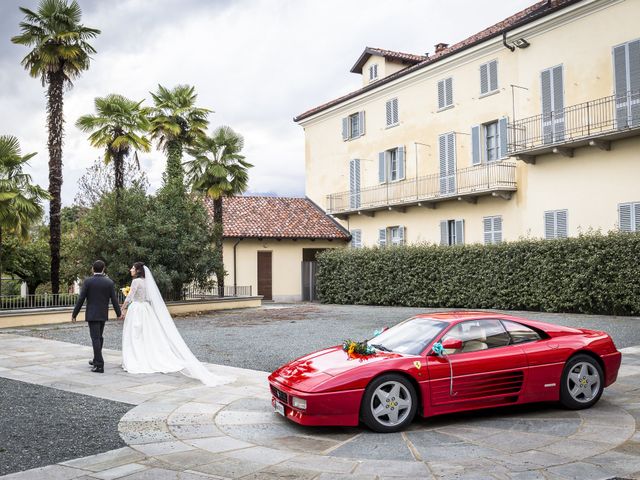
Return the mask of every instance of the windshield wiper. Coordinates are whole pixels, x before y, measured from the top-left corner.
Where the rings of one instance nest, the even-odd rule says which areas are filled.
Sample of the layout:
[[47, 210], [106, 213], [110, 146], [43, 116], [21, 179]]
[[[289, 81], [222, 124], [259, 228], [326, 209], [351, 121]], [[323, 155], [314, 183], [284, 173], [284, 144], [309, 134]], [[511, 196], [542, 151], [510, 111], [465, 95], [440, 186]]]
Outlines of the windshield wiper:
[[391, 352], [393, 351], [384, 346], [380, 344], [369, 344], [373, 347], [379, 350], [386, 352]]

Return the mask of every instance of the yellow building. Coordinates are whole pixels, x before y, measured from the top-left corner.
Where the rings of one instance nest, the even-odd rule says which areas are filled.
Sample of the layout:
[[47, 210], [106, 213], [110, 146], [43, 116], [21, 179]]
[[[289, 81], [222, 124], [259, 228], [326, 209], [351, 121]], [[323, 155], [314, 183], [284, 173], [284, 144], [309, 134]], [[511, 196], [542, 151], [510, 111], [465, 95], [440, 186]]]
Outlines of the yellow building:
[[527, 237], [553, 238], [577, 235], [590, 229], [640, 231], [640, 0], [552, 0], [542, 1], [455, 45], [438, 44], [431, 55], [413, 55], [367, 47], [350, 71], [363, 76], [361, 89], [300, 114], [295, 119], [305, 130], [306, 196], [340, 221], [352, 234], [352, 247], [427, 242], [444, 244], [465, 243], [490, 243]]
[[[267, 301], [291, 302], [316, 299], [315, 284], [316, 254], [331, 248], [344, 248], [350, 238], [349, 233], [311, 201], [304, 198], [246, 196], [242, 197], [223, 198], [222, 210], [223, 228], [223, 261], [226, 272], [225, 286], [250, 286], [252, 295], [260, 295]], [[214, 212], [212, 201], [208, 198], [205, 203], [211, 218]]]

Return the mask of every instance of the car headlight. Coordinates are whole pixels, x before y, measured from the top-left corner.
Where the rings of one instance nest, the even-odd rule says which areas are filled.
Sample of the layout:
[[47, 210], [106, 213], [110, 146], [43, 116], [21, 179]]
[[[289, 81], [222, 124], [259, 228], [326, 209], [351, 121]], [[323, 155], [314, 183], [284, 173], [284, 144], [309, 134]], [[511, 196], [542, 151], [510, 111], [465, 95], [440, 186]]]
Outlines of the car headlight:
[[307, 408], [307, 401], [303, 399], [296, 397], [292, 397], [292, 406], [299, 409], [304, 410]]

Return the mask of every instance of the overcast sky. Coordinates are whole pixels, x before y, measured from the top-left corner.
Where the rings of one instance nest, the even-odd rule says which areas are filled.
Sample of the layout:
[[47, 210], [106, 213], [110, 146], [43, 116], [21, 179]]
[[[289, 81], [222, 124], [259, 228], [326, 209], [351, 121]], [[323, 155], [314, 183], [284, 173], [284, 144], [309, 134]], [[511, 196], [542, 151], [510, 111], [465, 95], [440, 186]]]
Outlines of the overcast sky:
[[[85, 25], [100, 29], [103, 33], [92, 42], [97, 51], [91, 66], [65, 95], [66, 133], [64, 151], [63, 205], [70, 205], [75, 197], [77, 180], [101, 152], [89, 146], [85, 136], [73, 125], [80, 115], [93, 113], [93, 98], [111, 93], [118, 93], [150, 104], [148, 92], [160, 84], [170, 87], [183, 83], [196, 86], [199, 105], [216, 111], [210, 117], [210, 130], [220, 125], [229, 125], [245, 137], [245, 154], [254, 167], [250, 173], [250, 192], [292, 196], [304, 196], [304, 137], [302, 128], [292, 122], [292, 118], [299, 113], [360, 87], [361, 76], [348, 72], [366, 46], [416, 53], [433, 52], [436, 42], [454, 43], [532, 4], [534, 0], [239, 0], [79, 0]], [[19, 64], [28, 49], [10, 43], [10, 37], [19, 33], [18, 24], [23, 18], [18, 6], [37, 9], [38, 0], [0, 0], [0, 133], [18, 136], [24, 152], [39, 152], [31, 161], [31, 171], [37, 184], [48, 186], [45, 110], [45, 92], [39, 81], [30, 77]], [[164, 156], [155, 150], [140, 156], [153, 190], [159, 186], [165, 163]]]

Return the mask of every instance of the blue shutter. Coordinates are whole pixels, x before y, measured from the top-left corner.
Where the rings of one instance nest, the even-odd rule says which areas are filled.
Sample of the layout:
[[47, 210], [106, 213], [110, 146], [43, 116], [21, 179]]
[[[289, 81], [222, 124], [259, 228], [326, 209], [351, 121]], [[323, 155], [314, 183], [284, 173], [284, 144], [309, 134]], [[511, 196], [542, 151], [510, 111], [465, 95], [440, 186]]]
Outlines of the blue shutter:
[[399, 226], [398, 229], [399, 245], [404, 245], [405, 243], [405, 227], [403, 226]]
[[625, 204], [621, 204], [618, 206], [619, 222], [619, 230], [625, 232], [629, 232], [633, 231], [632, 212], [632, 204], [629, 203]]
[[484, 242], [485, 244], [489, 244], [493, 243], [493, 224], [492, 217], [485, 217], [483, 220], [483, 230]]
[[438, 108], [441, 109], [445, 107], [445, 82], [446, 81], [442, 80], [437, 83], [438, 96]]
[[555, 220], [555, 216], [554, 211], [549, 211], [544, 213], [544, 225], [545, 239], [552, 239], [556, 238]]
[[495, 61], [490, 62], [489, 65], [489, 87], [490, 91], [496, 91], [498, 88], [497, 65], [497, 61], [493, 60]]
[[481, 162], [482, 155], [481, 157], [480, 133], [480, 125], [476, 126], [473, 126], [471, 130], [472, 155], [472, 165], [479, 165]]
[[567, 210], [560, 210], [556, 212], [556, 232], [557, 238], [567, 238], [568, 234], [567, 214]]
[[488, 64], [484, 64], [480, 66], [480, 91], [481, 95], [484, 94], [488, 93], [489, 89], [489, 81], [488, 74], [489, 76], [488, 68]]
[[640, 203], [634, 203], [633, 206], [633, 221], [634, 231], [639, 232], [640, 232]]
[[390, 126], [393, 124], [392, 109], [392, 101], [390, 100], [386, 102], [386, 126]]
[[498, 129], [499, 135], [499, 153], [498, 158], [506, 158], [508, 155], [508, 117], [502, 117], [499, 121]]
[[502, 241], [502, 218], [501, 216], [497, 216], [493, 218], [493, 242], [496, 243], [501, 243]]
[[453, 193], [456, 189], [456, 153], [455, 138], [455, 134], [456, 133], [452, 132], [447, 135], [447, 160], [448, 176], [448, 193]]
[[564, 140], [565, 123], [564, 106], [563, 74], [563, 66], [557, 66], [552, 69], [553, 89], [552, 87], [553, 100], [554, 122], [553, 129], [554, 141], [556, 142]]
[[552, 124], [553, 118], [552, 89], [552, 83], [551, 70], [548, 69], [541, 72], [541, 90], [542, 112], [542, 126], [543, 140], [544, 144], [553, 142], [553, 128]]
[[640, 125], [640, 40], [636, 40], [628, 44], [628, 55], [629, 63], [628, 67], [629, 71], [629, 88], [630, 94], [629, 98], [630, 104], [630, 122], [633, 127]]
[[449, 235], [448, 234], [448, 222], [449, 221], [445, 220], [440, 222], [440, 245], [447, 245], [449, 244], [448, 239]]
[[387, 229], [385, 228], [381, 228], [383, 229], [379, 229], [379, 240], [378, 242], [380, 247], [385, 247], [387, 243]]
[[398, 173], [398, 180], [401, 180], [405, 178], [405, 148], [402, 146], [398, 147], [397, 146], [397, 151]]
[[439, 136], [439, 156], [440, 178], [440, 194], [447, 194], [447, 163], [446, 140], [446, 134], [444, 134]]
[[365, 112], [363, 111], [359, 112], [358, 113], [359, 122], [360, 136], [361, 136], [365, 134]]
[[452, 82], [452, 77], [445, 79], [445, 105], [448, 106], [452, 106], [453, 104]]
[[625, 128], [628, 123], [628, 93], [627, 62], [627, 44], [616, 46], [613, 50], [615, 84], [616, 106], [616, 120], [617, 128]]
[[387, 172], [386, 163], [386, 152], [379, 152], [379, 183], [386, 183]]
[[456, 220], [455, 223], [455, 228], [456, 244], [464, 244], [464, 220]]
[[350, 161], [350, 209], [356, 209], [360, 207], [360, 159], [354, 159]]
[[349, 121], [348, 117], [346, 117], [342, 119], [342, 135], [343, 141], [345, 141], [349, 139]]

